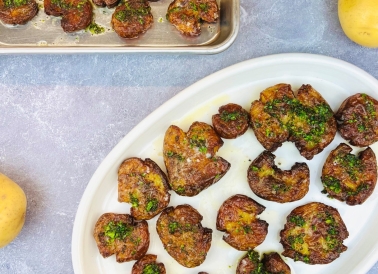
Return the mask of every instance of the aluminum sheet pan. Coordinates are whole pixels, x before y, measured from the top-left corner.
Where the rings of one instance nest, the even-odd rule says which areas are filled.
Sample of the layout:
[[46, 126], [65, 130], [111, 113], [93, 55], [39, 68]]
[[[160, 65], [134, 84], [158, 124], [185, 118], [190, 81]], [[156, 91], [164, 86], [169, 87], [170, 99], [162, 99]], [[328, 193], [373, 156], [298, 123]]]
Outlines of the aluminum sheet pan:
[[94, 7], [94, 21], [105, 28], [105, 33], [96, 35], [84, 30], [74, 33], [64, 33], [60, 25], [60, 17], [49, 16], [45, 14], [43, 7], [43, 0], [39, 0], [39, 14], [26, 25], [11, 26], [0, 23], [0, 54], [15, 53], [89, 53], [112, 52], [129, 53], [146, 52], [179, 53], [211, 54], [218, 53], [228, 48], [236, 38], [239, 27], [239, 0], [218, 0], [220, 11], [220, 19], [215, 23], [203, 23], [201, 27], [201, 34], [197, 37], [186, 37], [180, 34], [165, 18], [166, 12], [171, 0], [161, 0], [157, 2], [150, 2], [152, 13], [154, 17], [153, 26], [144, 34], [136, 39], [122, 39], [111, 29], [110, 20], [114, 9]]

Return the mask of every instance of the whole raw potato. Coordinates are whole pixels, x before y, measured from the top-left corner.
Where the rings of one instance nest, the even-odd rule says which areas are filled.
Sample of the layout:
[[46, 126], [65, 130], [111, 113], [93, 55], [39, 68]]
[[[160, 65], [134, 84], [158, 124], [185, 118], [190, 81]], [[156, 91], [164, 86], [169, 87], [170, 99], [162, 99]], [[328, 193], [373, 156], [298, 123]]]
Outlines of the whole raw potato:
[[27, 202], [25, 194], [23, 190], [14, 182], [10, 179], [4, 175], [0, 173], [0, 248], [4, 247], [12, 241], [19, 233], [24, 225]]
[[378, 47], [378, 0], [338, 0], [338, 13], [341, 26], [348, 38], [357, 43], [363, 46], [375, 48]]

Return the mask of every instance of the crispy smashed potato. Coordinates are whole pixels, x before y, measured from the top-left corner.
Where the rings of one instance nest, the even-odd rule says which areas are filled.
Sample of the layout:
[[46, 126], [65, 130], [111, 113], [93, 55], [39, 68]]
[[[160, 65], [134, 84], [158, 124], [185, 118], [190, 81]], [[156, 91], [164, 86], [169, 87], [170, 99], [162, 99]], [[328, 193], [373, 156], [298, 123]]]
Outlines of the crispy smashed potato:
[[0, 0], [0, 19], [3, 23], [8, 24], [18, 25], [23, 25], [25, 24], [35, 17], [38, 12], [38, 6], [35, 0]]
[[92, 21], [93, 14], [92, 5], [89, 0], [44, 0], [44, 7], [46, 15], [58, 16], [62, 17], [61, 21], [61, 25], [62, 29], [66, 32], [73, 32], [77, 31], [82, 30], [88, 27]]
[[218, 212], [216, 224], [217, 230], [224, 232], [223, 240], [236, 249], [244, 251], [254, 248], [259, 245], [264, 241], [268, 231], [268, 224], [266, 221], [258, 219], [257, 215], [261, 214], [266, 208], [247, 196], [238, 194], [229, 198], [223, 203]]
[[327, 264], [333, 261], [339, 257], [341, 253], [345, 251], [347, 247], [343, 245], [343, 241], [349, 236], [347, 229], [336, 208], [317, 202], [312, 202], [294, 209], [287, 217], [287, 221], [283, 229], [280, 233], [281, 239], [280, 243], [283, 245], [284, 251], [282, 255], [293, 259], [296, 261], [301, 261], [308, 264]]
[[257, 196], [267, 200], [282, 203], [296, 201], [302, 199], [307, 193], [309, 189], [310, 179], [310, 172], [306, 163], [297, 163], [289, 170], [282, 170], [277, 167], [274, 162], [275, 157], [270, 151], [264, 151], [250, 164], [248, 171], [248, 182], [251, 189]]
[[121, 37], [131, 39], [137, 38], [144, 33], [152, 26], [153, 22], [153, 16], [151, 12], [151, 8], [147, 0], [123, 0], [116, 8], [112, 16], [111, 24], [116, 33]]
[[286, 141], [294, 142], [300, 153], [304, 157], [309, 160], [315, 155], [319, 153], [333, 140], [336, 133], [336, 121], [333, 115], [333, 111], [323, 97], [314, 89], [309, 85], [302, 85], [295, 97], [290, 85], [286, 84], [278, 84], [262, 91], [260, 95], [260, 99], [253, 102], [250, 110], [251, 124], [257, 138], [264, 148], [270, 151], [274, 151]]
[[118, 169], [118, 201], [132, 204], [131, 205], [131, 215], [138, 220], [148, 220], [159, 214], [162, 210], [168, 206], [170, 200], [169, 187], [166, 175], [155, 162], [148, 158], [144, 161], [138, 158], [133, 157], [125, 160]]
[[169, 22], [174, 25], [179, 32], [187, 36], [198, 36], [201, 32], [201, 20], [206, 22], [211, 23], [215, 22], [219, 16], [219, 9], [216, 0], [174, 0], [169, 6], [167, 12], [166, 17]]
[[291, 274], [291, 270], [289, 266], [284, 262], [280, 255], [276, 252], [273, 252], [268, 254], [264, 254], [262, 259], [261, 261], [266, 272], [270, 274]]
[[327, 158], [322, 170], [322, 175], [321, 179], [324, 187], [324, 194], [328, 193], [328, 196], [345, 202], [349, 205], [355, 205], [362, 204], [372, 193], [375, 187], [377, 179], [377, 164], [376, 157], [372, 149], [369, 147], [365, 150], [359, 153], [359, 156], [351, 154], [352, 148], [346, 144], [342, 143], [334, 150], [330, 154]]
[[371, 145], [378, 140], [378, 101], [368, 95], [361, 93], [359, 93], [347, 98], [341, 105], [335, 116], [338, 121], [338, 128], [340, 133], [343, 138], [349, 141], [351, 145], [362, 147]]
[[275, 252], [268, 254], [263, 254], [263, 257], [261, 261], [259, 259], [259, 253], [253, 250], [249, 250], [247, 254], [241, 259], [236, 270], [236, 274], [290, 274], [291, 272], [290, 268], [282, 259], [279, 254]]
[[166, 270], [164, 264], [162, 263], [156, 263], [157, 255], [147, 254], [136, 262], [133, 266], [131, 274], [166, 274]]
[[166, 167], [171, 188], [178, 194], [184, 196], [195, 196], [203, 190], [220, 180], [230, 168], [230, 164], [222, 158], [214, 155], [223, 144], [222, 140], [210, 125], [200, 122], [194, 122], [190, 127], [188, 132], [186, 133], [178, 127], [173, 125], [168, 128], [165, 134], [164, 140], [163, 151], [164, 162]]
[[208, 228], [203, 228], [201, 224], [203, 217], [199, 212], [189, 205], [180, 205], [175, 208], [171, 207], [166, 208], [159, 217], [156, 224], [157, 232], [166, 250], [177, 262], [186, 267], [191, 268], [198, 266], [203, 263], [206, 258], [207, 253], [211, 246], [212, 234], [212, 230]]
[[112, 8], [116, 6], [117, 6], [120, 1], [121, 0], [92, 0], [94, 4], [100, 7], [104, 7], [106, 6], [108, 8]]
[[230, 103], [219, 108], [219, 114], [212, 115], [212, 123], [215, 130], [220, 137], [227, 139], [233, 139], [244, 134], [247, 130], [249, 126], [249, 115], [247, 111], [243, 109], [240, 105]]
[[141, 259], [146, 253], [149, 246], [150, 240], [147, 221], [142, 221], [136, 222], [131, 215], [126, 214], [104, 213], [98, 220], [95, 226], [93, 235], [97, 244], [100, 254], [105, 258], [110, 256], [116, 253], [116, 261], [120, 263]]

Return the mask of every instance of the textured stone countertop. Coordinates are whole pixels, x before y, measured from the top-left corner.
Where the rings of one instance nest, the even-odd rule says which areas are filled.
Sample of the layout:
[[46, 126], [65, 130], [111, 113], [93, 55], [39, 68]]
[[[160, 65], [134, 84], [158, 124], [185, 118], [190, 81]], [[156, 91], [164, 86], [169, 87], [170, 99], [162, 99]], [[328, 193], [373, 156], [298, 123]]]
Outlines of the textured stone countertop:
[[[212, 55], [133, 54], [0, 55], [0, 171], [18, 183], [25, 191], [29, 201], [24, 229], [14, 242], [0, 250], [0, 274], [59, 273], [73, 273], [71, 258], [71, 240], [73, 223], [80, 200], [89, 180], [103, 159], [110, 151], [128, 132], [148, 115], [166, 101], [200, 79], [221, 69], [248, 59], [279, 53], [312, 53], [334, 57], [352, 63], [378, 78], [378, 49], [364, 48], [353, 43], [342, 32], [337, 15], [337, 1], [283, 0], [267, 0], [263, 1], [241, 0], [241, 14], [239, 34], [232, 46], [220, 54]], [[378, 274], [378, 263], [368, 272]]]

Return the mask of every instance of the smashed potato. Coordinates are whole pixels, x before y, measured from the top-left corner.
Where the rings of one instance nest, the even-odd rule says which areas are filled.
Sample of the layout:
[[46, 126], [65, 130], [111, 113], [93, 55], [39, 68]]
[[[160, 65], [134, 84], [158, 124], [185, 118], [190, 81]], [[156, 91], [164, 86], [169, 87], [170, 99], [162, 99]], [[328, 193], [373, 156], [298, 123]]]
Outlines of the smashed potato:
[[118, 169], [118, 201], [123, 202], [130, 203], [132, 207], [130, 212], [132, 216], [138, 220], [148, 220], [159, 214], [162, 210], [168, 206], [170, 200], [169, 187], [166, 175], [155, 162], [148, 158], [144, 161], [139, 158], [133, 157], [125, 160]]
[[281, 239], [280, 243], [283, 245], [284, 251], [282, 255], [293, 259], [296, 261], [301, 261], [308, 264], [327, 264], [333, 261], [339, 257], [341, 253], [347, 249], [343, 242], [349, 235], [346, 227], [337, 209], [318, 202], [313, 202], [296, 208], [287, 216], [284, 228], [280, 233]]
[[362, 204], [372, 193], [375, 187], [377, 179], [377, 164], [376, 157], [373, 151], [370, 147], [359, 153], [359, 156], [351, 154], [352, 148], [346, 144], [342, 143], [334, 150], [330, 154], [327, 158], [322, 170], [322, 175], [321, 179], [324, 187], [324, 194], [328, 193], [328, 196], [345, 202], [349, 205], [355, 205]]
[[297, 163], [289, 170], [280, 170], [274, 163], [275, 156], [270, 151], [264, 151], [250, 164], [248, 171], [248, 182], [251, 189], [257, 196], [267, 200], [282, 203], [296, 201], [302, 199], [307, 193], [309, 189], [310, 179], [310, 172], [306, 163]]
[[236, 249], [244, 251], [255, 248], [263, 242], [268, 232], [268, 224], [266, 221], [258, 219], [257, 215], [261, 214], [266, 208], [252, 199], [244, 195], [238, 194], [227, 199], [221, 206], [218, 212], [216, 224], [217, 230], [224, 232], [223, 240]]
[[222, 158], [214, 155], [223, 144], [222, 140], [210, 125], [200, 122], [194, 122], [190, 127], [187, 133], [178, 127], [173, 125], [168, 128], [165, 134], [164, 140], [163, 151], [164, 162], [167, 169], [170, 187], [178, 194], [184, 196], [195, 196], [203, 190], [220, 180], [230, 168], [230, 164]]
[[254, 130], [256, 137], [266, 150], [273, 151], [282, 145], [283, 142], [288, 141], [294, 142], [300, 153], [304, 157], [309, 160], [319, 153], [333, 140], [336, 133], [336, 121], [332, 110], [323, 97], [314, 89], [309, 85], [302, 85], [295, 96], [289, 84], [278, 84], [262, 91], [260, 95], [260, 99], [253, 102], [250, 111], [252, 129]]

